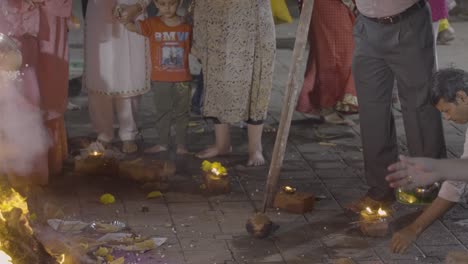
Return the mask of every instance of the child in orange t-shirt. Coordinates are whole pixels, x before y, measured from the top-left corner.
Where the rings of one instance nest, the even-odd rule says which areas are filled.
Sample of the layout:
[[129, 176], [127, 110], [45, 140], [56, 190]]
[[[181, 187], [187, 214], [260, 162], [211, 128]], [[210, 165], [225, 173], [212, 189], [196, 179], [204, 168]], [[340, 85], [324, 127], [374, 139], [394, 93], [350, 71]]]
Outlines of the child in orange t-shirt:
[[170, 135], [172, 120], [175, 119], [176, 134], [177, 154], [184, 154], [188, 153], [186, 146], [186, 134], [189, 118], [189, 113], [191, 92], [190, 87], [191, 76], [189, 68], [189, 55], [192, 30], [190, 25], [186, 24], [182, 18], [176, 14], [177, 9], [180, 4], [180, 0], [155, 0], [160, 16], [126, 24], [126, 29], [148, 37], [150, 42], [152, 69], [151, 77], [154, 94], [154, 99], [156, 107], [156, 112], [157, 129], [159, 130], [160, 138], [160, 143], [144, 151], [147, 153], [155, 153], [169, 150]]

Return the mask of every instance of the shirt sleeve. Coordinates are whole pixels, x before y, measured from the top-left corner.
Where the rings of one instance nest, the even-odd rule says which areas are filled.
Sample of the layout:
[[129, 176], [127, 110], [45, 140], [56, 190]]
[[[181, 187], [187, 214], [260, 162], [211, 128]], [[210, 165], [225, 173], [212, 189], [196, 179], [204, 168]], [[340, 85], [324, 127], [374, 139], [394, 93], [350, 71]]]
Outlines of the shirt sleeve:
[[439, 197], [449, 201], [458, 203], [458, 202], [462, 201], [462, 198], [466, 191], [467, 184], [465, 182], [451, 181], [444, 181], [442, 185], [438, 195]]
[[140, 27], [141, 33], [143, 35], [147, 37], [148, 37], [152, 34], [151, 25], [150, 21], [147, 19], [143, 20], [139, 20], [136, 22], [136, 26]]
[[465, 132], [465, 137], [464, 148], [463, 155], [462, 153], [461, 159], [467, 159], [468, 157], [468, 128]]

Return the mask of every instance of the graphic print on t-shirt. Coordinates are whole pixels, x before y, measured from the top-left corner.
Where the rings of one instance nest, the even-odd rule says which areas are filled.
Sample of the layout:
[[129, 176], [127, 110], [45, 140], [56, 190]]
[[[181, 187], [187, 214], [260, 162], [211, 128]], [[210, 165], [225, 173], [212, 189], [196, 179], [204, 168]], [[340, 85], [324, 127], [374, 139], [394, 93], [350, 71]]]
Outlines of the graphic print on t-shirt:
[[185, 68], [184, 61], [184, 48], [179, 46], [178, 44], [164, 43], [162, 46], [162, 53], [160, 65], [163, 70], [174, 69], [179, 69], [183, 70]]
[[189, 66], [188, 53], [190, 52], [191, 26], [183, 23], [176, 26], [168, 26], [162, 22], [159, 17], [154, 17], [139, 22], [142, 34], [149, 38], [149, 45], [150, 43], [152, 69], [151, 78], [153, 81], [172, 82], [182, 82], [191, 80], [191, 76]]

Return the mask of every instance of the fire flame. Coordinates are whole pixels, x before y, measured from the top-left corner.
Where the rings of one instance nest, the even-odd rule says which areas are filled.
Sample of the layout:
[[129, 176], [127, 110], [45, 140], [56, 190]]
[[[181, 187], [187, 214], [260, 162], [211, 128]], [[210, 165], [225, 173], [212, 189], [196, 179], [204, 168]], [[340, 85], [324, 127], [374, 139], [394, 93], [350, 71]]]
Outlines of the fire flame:
[[103, 155], [102, 154], [102, 153], [98, 151], [94, 150], [96, 151], [92, 151], [90, 154], [90, 155], [95, 157]]
[[388, 213], [384, 210], [380, 208], [378, 210], [378, 215], [382, 217], [387, 217], [388, 215]]
[[4, 252], [5, 251], [0, 250], [0, 263], [5, 264], [12, 263], [12, 260], [10, 256]]
[[61, 254], [57, 261], [58, 261], [59, 264], [61, 264], [65, 263], [65, 254]]
[[289, 186], [284, 186], [283, 189], [283, 191], [289, 194], [294, 194], [296, 192], [296, 188]]
[[[27, 215], [29, 212], [27, 203], [26, 198], [22, 196], [12, 188], [2, 188], [2, 187], [0, 182], [0, 220], [3, 226], [7, 220], [4, 215], [9, 212], [16, 208], [21, 210], [23, 215]], [[0, 264], [14, 263], [10, 256], [0, 249]], [[34, 233], [28, 222], [24, 223], [24, 227], [30, 234]], [[0, 248], [2, 248], [2, 241], [0, 241]]]
[[212, 173], [218, 176], [220, 175], [220, 173], [218, 169], [216, 168], [212, 168], [211, 171]]
[[[383, 218], [388, 217], [388, 215], [387, 211], [382, 209], [383, 208], [379, 208], [377, 212], [377, 214], [378, 216]], [[365, 212], [369, 215], [373, 215], [375, 214], [375, 210], [374, 212], [370, 207], [366, 207]]]

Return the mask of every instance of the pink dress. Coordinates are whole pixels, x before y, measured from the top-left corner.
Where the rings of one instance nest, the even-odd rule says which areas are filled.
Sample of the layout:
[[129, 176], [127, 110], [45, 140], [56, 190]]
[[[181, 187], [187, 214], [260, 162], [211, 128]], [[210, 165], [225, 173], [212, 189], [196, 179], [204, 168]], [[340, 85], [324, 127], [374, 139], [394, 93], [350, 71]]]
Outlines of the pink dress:
[[[39, 10], [26, 5], [22, 1], [12, 0], [8, 0], [0, 2], [0, 9], [3, 13], [0, 17], [0, 32], [9, 36], [16, 41], [21, 51], [24, 63], [20, 69], [21, 74], [21, 80], [13, 79], [5, 72], [0, 72], [0, 92], [3, 100], [0, 104], [2, 115], [0, 126], [0, 130], [9, 146], [16, 151], [0, 158], [0, 165], [10, 177], [10, 180], [41, 184], [47, 183], [48, 174], [47, 159], [47, 154], [49, 146], [49, 138], [43, 122], [40, 107], [41, 103], [40, 92], [37, 76], [39, 47], [37, 36], [39, 32]], [[2, 145], [3, 150], [8, 150], [8, 146]]]
[[333, 109], [344, 112], [356, 112], [358, 105], [356, 94], [356, 90], [351, 70], [354, 45], [353, 34], [353, 28], [355, 16], [348, 7], [339, 0], [315, 1], [310, 27], [309, 38], [310, 47], [311, 45], [303, 86], [298, 99], [296, 110], [303, 113], [310, 114], [319, 114], [320, 110], [329, 109]]
[[39, 7], [40, 16], [39, 31], [38, 35], [39, 43], [39, 63], [38, 76], [41, 98], [41, 107], [46, 115], [46, 124], [52, 138], [52, 146], [49, 150], [48, 164], [49, 170], [49, 174], [59, 174], [62, 170], [62, 163], [66, 159], [68, 151], [67, 146], [67, 140], [64, 119], [64, 114], [66, 110], [68, 93], [68, 46], [67, 33], [68, 29], [67, 24], [68, 19], [71, 15], [72, 4], [72, 0], [45, 0], [44, 5]]

